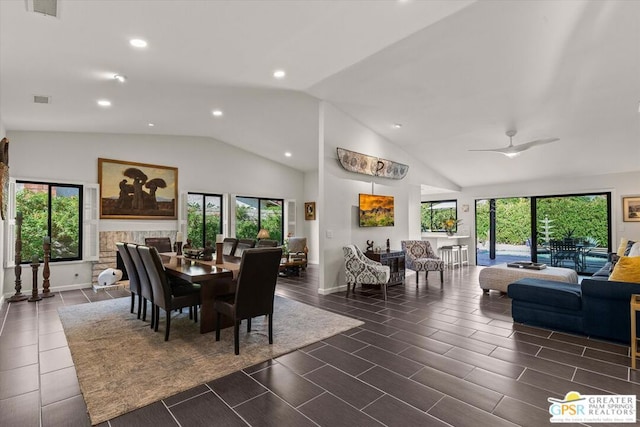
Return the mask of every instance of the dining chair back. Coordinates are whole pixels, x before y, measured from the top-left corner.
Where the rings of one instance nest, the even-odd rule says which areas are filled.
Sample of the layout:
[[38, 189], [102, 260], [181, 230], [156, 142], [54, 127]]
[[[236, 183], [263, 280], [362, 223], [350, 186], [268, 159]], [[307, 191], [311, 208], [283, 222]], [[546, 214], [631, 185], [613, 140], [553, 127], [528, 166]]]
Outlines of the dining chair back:
[[223, 255], [229, 256], [233, 256], [237, 245], [239, 241], [235, 238], [224, 238], [223, 243]]
[[220, 330], [221, 314], [230, 317], [234, 322], [234, 346], [235, 354], [239, 355], [239, 328], [241, 320], [247, 319], [247, 332], [251, 331], [251, 318], [262, 315], [268, 315], [268, 326], [269, 344], [273, 343], [272, 325], [273, 318], [274, 295], [282, 253], [282, 248], [257, 248], [245, 250], [243, 254], [238, 275], [236, 291], [234, 297], [222, 296], [215, 299], [214, 306], [217, 313], [216, 342], [220, 340]]
[[139, 279], [137, 271], [129, 253], [125, 243], [121, 242], [116, 242], [116, 246], [118, 253], [124, 264], [129, 280], [129, 287], [131, 294], [131, 306], [130, 313], [134, 312], [135, 299], [138, 298], [138, 304], [137, 317], [140, 318], [142, 305], [142, 297]]
[[138, 252], [138, 244], [127, 243], [126, 247], [136, 269], [140, 285], [140, 291], [143, 299], [142, 314], [142, 320], [146, 322], [147, 301], [150, 301], [152, 310], [151, 317], [151, 323], [150, 327], [153, 328], [155, 324], [154, 296], [147, 272]]
[[145, 240], [145, 245], [151, 247], [155, 247], [160, 253], [172, 252], [172, 246], [171, 241], [169, 237], [146, 237]]
[[[195, 292], [187, 293], [176, 295], [172, 293], [172, 288], [167, 277], [159, 254], [156, 247], [141, 246], [138, 246], [139, 255], [146, 269], [151, 286], [153, 290], [154, 298], [154, 310], [155, 326], [154, 330], [158, 332], [159, 316], [159, 309], [162, 308], [166, 312], [165, 342], [169, 339], [171, 319], [171, 312], [174, 310], [189, 307], [191, 314], [197, 323], [197, 306], [201, 303], [199, 289]], [[195, 306], [196, 310], [192, 310]]]

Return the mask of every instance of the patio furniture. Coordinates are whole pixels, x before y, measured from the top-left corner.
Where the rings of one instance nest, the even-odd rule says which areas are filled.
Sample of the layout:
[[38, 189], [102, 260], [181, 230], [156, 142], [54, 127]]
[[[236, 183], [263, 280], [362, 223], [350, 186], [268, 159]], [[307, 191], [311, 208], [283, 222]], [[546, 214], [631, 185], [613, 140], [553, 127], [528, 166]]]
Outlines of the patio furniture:
[[550, 252], [551, 265], [557, 267], [564, 267], [564, 262], [569, 261], [573, 264], [573, 268], [576, 269], [580, 266], [580, 253], [575, 242], [571, 239], [567, 239], [563, 240], [551, 240], [549, 244]]

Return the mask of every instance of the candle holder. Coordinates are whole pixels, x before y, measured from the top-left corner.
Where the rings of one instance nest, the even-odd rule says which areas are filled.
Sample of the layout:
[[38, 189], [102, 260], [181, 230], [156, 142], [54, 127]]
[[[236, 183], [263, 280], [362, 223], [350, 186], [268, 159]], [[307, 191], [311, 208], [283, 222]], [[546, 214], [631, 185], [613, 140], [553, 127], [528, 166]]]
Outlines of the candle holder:
[[39, 296], [38, 289], [38, 277], [39, 261], [35, 257], [30, 264], [32, 269], [33, 274], [32, 295], [28, 300], [30, 302], [34, 302], [42, 300], [42, 297]]
[[50, 239], [45, 238], [43, 245], [44, 254], [43, 271], [43, 292], [40, 296], [43, 298], [50, 298], [56, 295], [50, 291], [50, 283], [49, 279], [50, 275], [50, 270], [49, 266], [51, 247]]
[[21, 212], [16, 213], [16, 231], [15, 254], [15, 266], [14, 270], [15, 276], [15, 287], [16, 293], [11, 297], [6, 300], [9, 302], [17, 302], [27, 300], [28, 296], [21, 293], [21, 273], [22, 269], [21, 264], [22, 260], [21, 256], [22, 248], [22, 240], [21, 236], [22, 224], [23, 217]]
[[182, 242], [180, 241], [176, 241], [176, 255], [182, 255]]

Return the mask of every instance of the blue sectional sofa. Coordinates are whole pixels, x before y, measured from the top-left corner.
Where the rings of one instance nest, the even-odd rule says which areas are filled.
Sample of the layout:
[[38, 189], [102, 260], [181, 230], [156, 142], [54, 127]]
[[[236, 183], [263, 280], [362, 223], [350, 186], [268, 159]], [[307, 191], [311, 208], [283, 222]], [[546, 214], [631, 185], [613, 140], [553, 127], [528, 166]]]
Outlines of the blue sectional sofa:
[[580, 285], [530, 278], [521, 279], [509, 285], [507, 293], [512, 300], [512, 315], [515, 322], [550, 328], [556, 330], [577, 333], [627, 344], [630, 344], [630, 299], [632, 294], [640, 294], [640, 283], [608, 281], [608, 267], [592, 277], [583, 279]]

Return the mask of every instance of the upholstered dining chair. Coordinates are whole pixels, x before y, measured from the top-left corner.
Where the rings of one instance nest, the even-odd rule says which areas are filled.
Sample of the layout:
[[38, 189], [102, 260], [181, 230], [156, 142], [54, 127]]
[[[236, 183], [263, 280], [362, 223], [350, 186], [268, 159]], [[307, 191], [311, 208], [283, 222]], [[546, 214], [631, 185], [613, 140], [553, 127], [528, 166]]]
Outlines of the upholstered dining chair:
[[139, 278], [136, 268], [124, 242], [116, 242], [116, 248], [125, 266], [129, 280], [129, 287], [131, 294], [131, 313], [135, 312], [134, 311], [135, 299], [139, 300], [138, 301], [137, 318], [140, 319], [142, 306], [142, 297]]
[[239, 328], [242, 320], [247, 320], [247, 333], [251, 331], [251, 318], [262, 315], [268, 315], [268, 330], [269, 344], [273, 344], [273, 316], [274, 296], [282, 251], [280, 247], [274, 248], [257, 248], [245, 250], [242, 256], [234, 294], [221, 295], [214, 300], [214, 308], [217, 312], [216, 341], [220, 341], [220, 332], [221, 316], [224, 315], [232, 319], [234, 323], [234, 353], [239, 356]]
[[127, 243], [126, 247], [135, 267], [138, 277], [140, 285], [140, 290], [142, 297], [142, 320], [146, 322], [147, 304], [148, 300], [151, 304], [151, 321], [150, 328], [154, 328], [155, 322], [154, 297], [151, 285], [147, 273], [146, 269], [141, 259], [137, 249], [138, 245], [137, 244]]
[[239, 239], [236, 246], [234, 253], [233, 251], [233, 256], [237, 257], [241, 257], [243, 252], [247, 249], [254, 248], [256, 244], [256, 240], [252, 239]]
[[419, 279], [418, 277], [420, 271], [425, 271], [425, 277], [428, 281], [428, 271], [440, 271], [441, 288], [443, 287], [444, 261], [435, 254], [429, 242], [422, 240], [403, 240], [401, 243], [401, 248], [405, 255], [406, 267], [415, 271], [416, 271], [416, 286], [418, 286]]
[[163, 266], [162, 261], [156, 248], [141, 245], [137, 248], [141, 259], [145, 267], [153, 290], [154, 298], [154, 314], [155, 322], [154, 331], [158, 331], [160, 308], [164, 309], [166, 314], [165, 341], [169, 339], [171, 319], [171, 312], [174, 310], [188, 307], [190, 311], [190, 316], [197, 324], [197, 306], [201, 304], [200, 290], [200, 286], [195, 284], [190, 287], [182, 286], [172, 288]]
[[354, 245], [343, 246], [345, 274], [347, 285], [347, 297], [352, 285], [354, 293], [356, 284], [380, 285], [383, 291], [384, 299], [387, 300], [387, 286], [390, 276], [390, 267], [375, 261], [368, 258]]
[[149, 237], [145, 239], [145, 246], [155, 247], [158, 251], [162, 253], [169, 252], [173, 252], [171, 241], [169, 237]]

